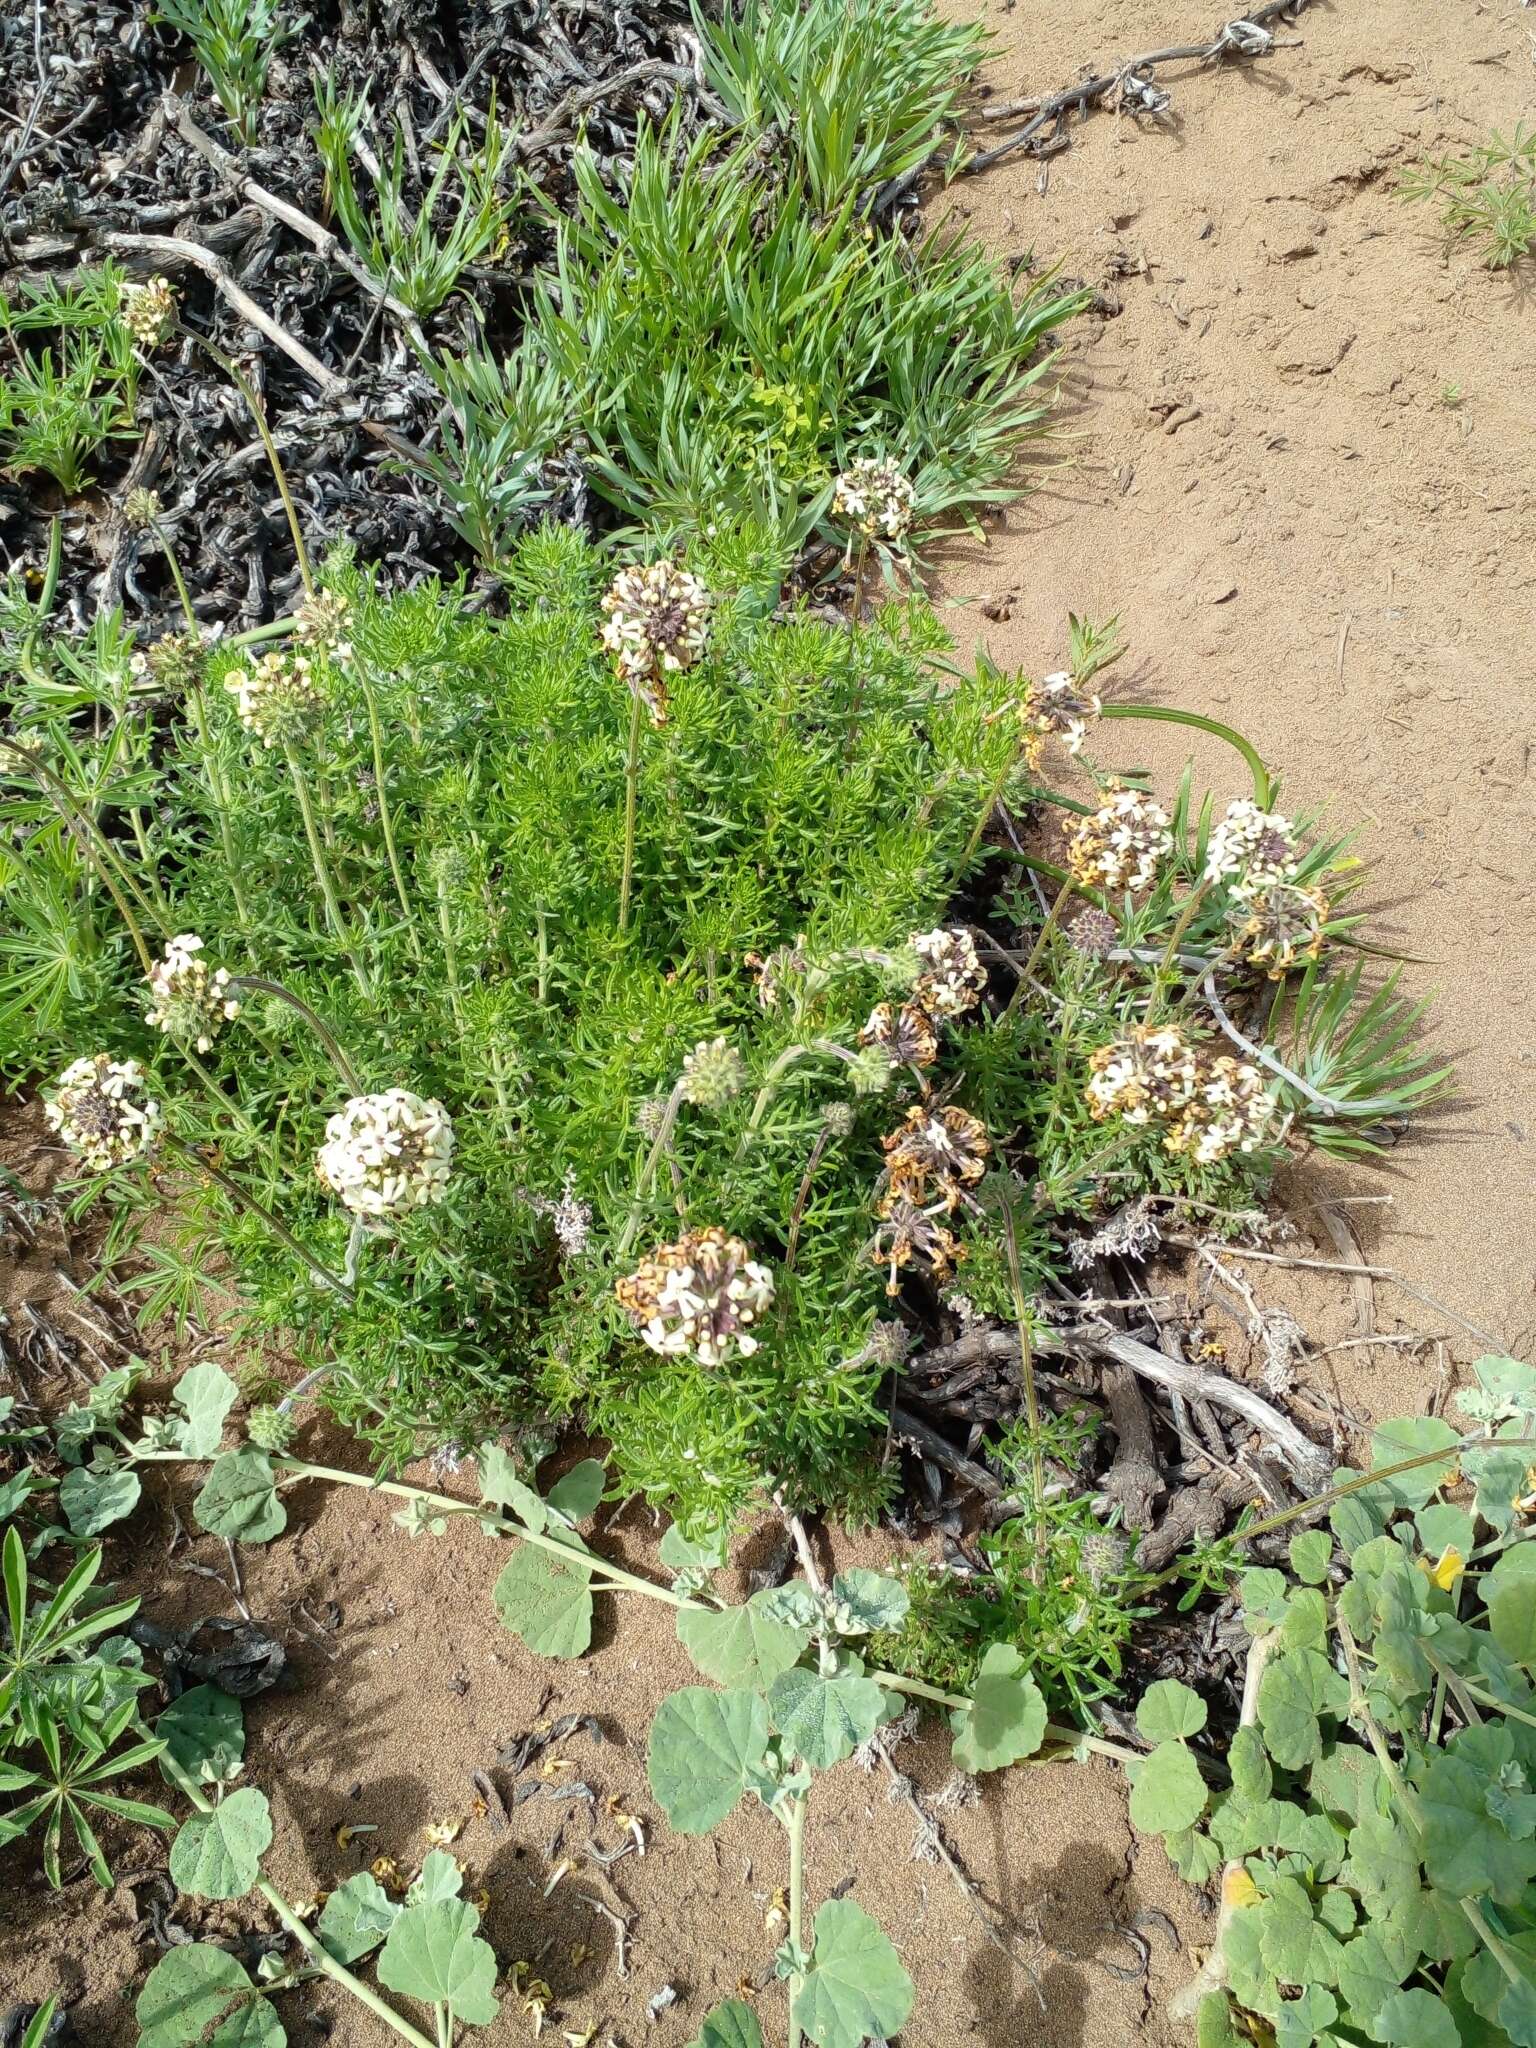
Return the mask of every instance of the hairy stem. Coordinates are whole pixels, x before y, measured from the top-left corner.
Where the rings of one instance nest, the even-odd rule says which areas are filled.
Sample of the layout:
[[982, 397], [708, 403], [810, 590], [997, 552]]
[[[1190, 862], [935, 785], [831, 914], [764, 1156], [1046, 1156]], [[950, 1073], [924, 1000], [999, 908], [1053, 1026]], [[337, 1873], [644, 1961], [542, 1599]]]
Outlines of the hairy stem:
[[639, 765], [643, 707], [639, 691], [631, 688], [632, 703], [626, 762], [624, 838], [618, 924], [620, 935], [624, 934], [628, 927], [634, 864]]
[[668, 1096], [660, 1124], [641, 1170], [626, 1222], [616, 1248], [617, 1257], [622, 1259], [630, 1249], [638, 1232], [642, 1213], [662, 1157], [670, 1140], [684, 1096], [684, 1083], [680, 1078]]
[[262, 1222], [283, 1245], [306, 1266], [320, 1283], [348, 1299], [352, 1298], [352, 1289], [339, 1277], [323, 1265], [272, 1212], [220, 1168], [209, 1162], [194, 1146], [168, 1132], [164, 1142], [215, 1183], [239, 1205]]
[[250, 411], [281, 497], [294, 545], [296, 559], [307, 596], [314, 596], [316, 587], [306, 546], [285, 470], [271, 433], [264, 404], [239, 366], [204, 336], [195, 335], [199, 344], [236, 384]]
[[283, 749], [300, 809], [316, 881], [320, 889], [332, 934], [348, 959], [365, 1001], [372, 1001], [373, 992], [367, 975], [349, 939], [332, 878], [321, 841], [306, 779], [294, 746], [285, 740]]
[[386, 784], [386, 771], [382, 734], [376, 694], [364, 670], [359, 666], [357, 678], [366, 706], [370, 729], [374, 769], [374, 784], [379, 810], [379, 817], [388, 859], [412, 954], [418, 965], [423, 964], [423, 955], [418, 937], [411, 903], [402, 874], [397, 852]]
[[[803, 1792], [794, 1798], [785, 1826], [789, 1840], [788, 1935], [790, 1945], [798, 1954], [803, 1950], [805, 1825], [807, 1814], [807, 1796]], [[795, 2016], [795, 2005], [804, 1984], [803, 1976], [796, 1972], [787, 1981], [789, 2007], [788, 2048], [802, 2048], [802, 2030]]]
[[322, 1043], [344, 1085], [352, 1095], [363, 1093], [362, 1084], [350, 1061], [333, 1035], [311, 1007], [279, 981], [264, 976], [240, 976], [232, 978], [230, 986], [235, 989], [267, 994], [284, 1002], [304, 1019]]
[[152, 920], [156, 914], [121, 867], [100, 829], [76, 803], [70, 790], [23, 745], [0, 734], [0, 750], [20, 763], [24, 770], [34, 776], [52, 802], [61, 819], [107, 889], [129, 933], [147, 977], [153, 972], [153, 962], [138, 922], [128, 904], [124, 889], [130, 889], [139, 899], [139, 905]]
[[230, 793], [215, 754], [204, 702], [202, 681], [200, 675], [189, 688], [188, 697], [202, 765], [212, 790], [222, 849], [236, 907], [242, 926], [248, 930], [253, 922], [241, 887], [240, 864], [236, 857], [230, 820]]

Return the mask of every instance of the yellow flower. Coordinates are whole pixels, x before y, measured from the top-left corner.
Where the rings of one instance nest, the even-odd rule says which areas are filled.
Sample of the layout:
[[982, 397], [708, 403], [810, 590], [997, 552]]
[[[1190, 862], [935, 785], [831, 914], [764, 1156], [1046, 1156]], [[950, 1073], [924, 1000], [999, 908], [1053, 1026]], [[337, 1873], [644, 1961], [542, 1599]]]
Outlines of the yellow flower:
[[1457, 1579], [1464, 1571], [1465, 1559], [1462, 1553], [1453, 1546], [1446, 1546], [1437, 1563], [1432, 1564], [1427, 1557], [1418, 1559], [1418, 1568], [1442, 1591], [1449, 1592]]

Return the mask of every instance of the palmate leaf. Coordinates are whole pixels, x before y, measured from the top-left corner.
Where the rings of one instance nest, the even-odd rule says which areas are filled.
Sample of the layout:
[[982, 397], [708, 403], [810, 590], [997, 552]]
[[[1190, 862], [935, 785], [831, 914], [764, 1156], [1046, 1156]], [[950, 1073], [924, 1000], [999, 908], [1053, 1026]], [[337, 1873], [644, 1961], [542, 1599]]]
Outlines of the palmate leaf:
[[793, 2003], [793, 2017], [817, 2048], [858, 2048], [867, 2038], [887, 2039], [903, 2027], [912, 2009], [915, 1989], [895, 1950], [879, 1925], [852, 1900], [834, 1900], [824, 1903], [815, 1916], [811, 1966]]
[[59, 1486], [59, 1501], [73, 1534], [83, 1537], [95, 1536], [131, 1513], [141, 1497], [141, 1483], [136, 1473], [125, 1469], [94, 1470], [88, 1467], [75, 1467], [65, 1474]]
[[985, 1654], [973, 1690], [970, 1709], [958, 1710], [950, 1716], [955, 1738], [951, 1753], [957, 1769], [976, 1774], [1006, 1767], [1038, 1751], [1047, 1725], [1046, 1704], [1020, 1653], [1010, 1644], [993, 1644]]
[[743, 1690], [721, 1692], [690, 1686], [664, 1699], [653, 1721], [648, 1750], [648, 1774], [652, 1789], [677, 1833], [705, 1834], [731, 1811], [741, 1796], [749, 1772], [762, 1762], [769, 1740], [768, 1708], [758, 1692]]
[[266, 1542], [281, 1534], [287, 1523], [286, 1511], [278, 1495], [276, 1476], [270, 1457], [257, 1449], [246, 1447], [225, 1453], [216, 1460], [193, 1505], [199, 1526], [213, 1534], [244, 1542]]
[[766, 1590], [755, 1593], [744, 1603], [717, 1610], [697, 1608], [678, 1611], [677, 1636], [700, 1671], [721, 1686], [766, 1690], [797, 1663], [810, 1641], [811, 1630], [776, 1620], [764, 1607], [771, 1594]]
[[[182, 1770], [200, 1782], [222, 1784], [232, 1781], [239, 1773], [244, 1753], [243, 1712], [239, 1701], [215, 1686], [206, 1684], [189, 1689], [164, 1709], [156, 1721], [156, 1734], [164, 1741], [168, 1755]], [[166, 1771], [167, 1782], [175, 1782]]]
[[391, 1899], [370, 1871], [359, 1871], [350, 1877], [328, 1897], [316, 1925], [316, 1936], [326, 1951], [345, 1966], [361, 1959], [384, 1940], [403, 1908]]
[[769, 1714], [788, 1747], [814, 1769], [826, 1769], [847, 1757], [876, 1732], [884, 1718], [885, 1696], [879, 1684], [861, 1674], [827, 1677], [809, 1670], [795, 1668], [785, 1671], [770, 1688], [767, 1702]]
[[1134, 1825], [1145, 1832], [1154, 1833], [1183, 1830], [1193, 1826], [1205, 1810], [1209, 1793], [1193, 1756], [1184, 1743], [1170, 1740], [1158, 1744], [1148, 1756], [1126, 1767], [1132, 1783], [1130, 1815]]
[[763, 2038], [760, 2025], [753, 2010], [739, 2000], [729, 2000], [716, 2008], [705, 2018], [701, 2030], [688, 2048], [763, 2048]]
[[495, 1583], [493, 1599], [500, 1621], [536, 1655], [560, 1659], [578, 1658], [590, 1645], [594, 1608], [590, 1585], [594, 1563], [573, 1547], [568, 1557], [520, 1542]]
[[211, 1459], [217, 1454], [225, 1421], [238, 1396], [238, 1389], [233, 1379], [211, 1360], [191, 1368], [181, 1376], [174, 1390], [174, 1399], [184, 1412], [176, 1427], [179, 1446], [192, 1459]]
[[388, 1988], [435, 2005], [450, 2007], [455, 2018], [469, 2025], [489, 2025], [497, 2017], [498, 2003], [495, 1993], [496, 1956], [489, 1944], [478, 1936], [480, 1913], [470, 1902], [455, 1898], [405, 1908], [391, 1925], [378, 1961], [378, 1977]]
[[255, 1987], [237, 1959], [212, 1945], [198, 1943], [174, 1947], [152, 1970], [134, 2008], [142, 2032], [138, 2048], [284, 2048], [287, 2036], [269, 2000]]
[[272, 1826], [267, 1799], [259, 1790], [247, 1786], [228, 1795], [209, 1814], [195, 1813], [184, 1823], [170, 1852], [170, 1873], [179, 1889], [207, 1899], [228, 1899], [243, 1896], [257, 1880], [261, 1857], [272, 1842]]

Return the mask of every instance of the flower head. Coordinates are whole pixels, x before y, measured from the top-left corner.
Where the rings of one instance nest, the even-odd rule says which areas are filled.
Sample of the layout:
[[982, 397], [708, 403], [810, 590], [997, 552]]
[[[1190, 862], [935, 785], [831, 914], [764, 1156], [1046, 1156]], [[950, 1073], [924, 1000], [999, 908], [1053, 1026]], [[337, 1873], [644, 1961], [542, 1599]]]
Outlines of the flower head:
[[893, 1185], [887, 1189], [880, 1203], [880, 1217], [872, 1247], [873, 1263], [888, 1268], [887, 1293], [893, 1296], [899, 1289], [898, 1271], [912, 1266], [938, 1279], [950, 1272], [965, 1250], [942, 1219], [947, 1212], [942, 1202], [925, 1208], [905, 1190]]
[[1158, 864], [1174, 847], [1169, 816], [1147, 792], [1112, 782], [1099, 809], [1080, 823], [1067, 848], [1067, 866], [1078, 883], [1116, 895], [1149, 887], [1155, 879]]
[[1229, 914], [1238, 927], [1237, 937], [1247, 961], [1266, 965], [1271, 978], [1280, 978], [1301, 959], [1315, 959], [1321, 948], [1330, 905], [1322, 891], [1276, 877], [1260, 883], [1242, 882], [1233, 888]]
[[1115, 1114], [1134, 1126], [1174, 1117], [1193, 1100], [1199, 1077], [1197, 1056], [1174, 1026], [1141, 1025], [1133, 1027], [1123, 1039], [1100, 1048], [1091, 1057], [1086, 1099], [1090, 1114], [1099, 1121]]
[[656, 725], [664, 724], [667, 710], [666, 676], [695, 667], [707, 647], [711, 597], [704, 584], [673, 561], [663, 558], [646, 566], [621, 569], [601, 601], [606, 617], [601, 636], [623, 677], [645, 705]]
[[353, 650], [348, 635], [353, 608], [352, 600], [345, 592], [331, 589], [318, 589], [306, 594], [295, 614], [295, 638], [315, 655], [342, 666], [352, 658]]
[[966, 1191], [982, 1178], [991, 1147], [982, 1121], [954, 1104], [935, 1109], [919, 1104], [908, 1111], [900, 1128], [882, 1139], [890, 1185], [902, 1190], [920, 1202], [936, 1198], [949, 1213], [966, 1200]]
[[740, 1054], [723, 1035], [714, 1039], [699, 1042], [683, 1060], [682, 1091], [684, 1099], [702, 1108], [718, 1111], [740, 1091], [746, 1081], [746, 1069]]
[[1120, 932], [1115, 920], [1108, 912], [1091, 905], [1079, 913], [1067, 928], [1066, 937], [1073, 950], [1085, 958], [1100, 959], [1107, 957], [1120, 942]]
[[933, 1018], [918, 1002], [908, 1002], [899, 1006], [886, 1002], [876, 1006], [859, 1035], [859, 1044], [864, 1047], [877, 1047], [885, 1054], [893, 1068], [904, 1066], [923, 1068], [932, 1065], [938, 1054], [938, 1034]]
[[1055, 672], [1029, 688], [1022, 709], [1027, 754], [1032, 766], [1036, 765], [1047, 738], [1060, 738], [1072, 756], [1080, 753], [1091, 721], [1099, 716], [1103, 706], [1099, 696], [1083, 687], [1069, 672]]
[[125, 522], [132, 530], [139, 531], [152, 527], [161, 517], [162, 505], [159, 494], [150, 488], [139, 487], [128, 492], [123, 501], [122, 511]]
[[354, 1215], [380, 1220], [443, 1200], [450, 1173], [454, 1146], [452, 1121], [440, 1103], [398, 1087], [379, 1093], [354, 1097], [327, 1121], [325, 1139], [315, 1158], [318, 1177]]
[[965, 928], [939, 928], [926, 933], [913, 935], [910, 942], [920, 961], [922, 970], [912, 989], [913, 1000], [934, 1017], [956, 1017], [974, 1007], [986, 985], [986, 973], [979, 960], [973, 938]]
[[150, 1095], [142, 1066], [134, 1059], [118, 1061], [103, 1053], [75, 1060], [58, 1079], [53, 1095], [45, 1104], [45, 1119], [87, 1166], [103, 1173], [141, 1158], [152, 1150], [162, 1119], [160, 1104]]
[[882, 539], [898, 543], [911, 527], [916, 501], [914, 486], [898, 465], [889, 460], [866, 457], [858, 459], [836, 477], [832, 507], [833, 516], [868, 540]]
[[207, 1052], [224, 1025], [240, 1015], [241, 1002], [230, 994], [230, 973], [223, 967], [212, 969], [200, 956], [205, 942], [195, 934], [181, 934], [168, 941], [164, 957], [154, 965], [149, 978], [152, 1001], [146, 1012], [146, 1022], [172, 1038], [193, 1044], [198, 1052]]
[[147, 352], [153, 351], [169, 334], [175, 324], [177, 305], [174, 289], [164, 276], [156, 276], [143, 285], [123, 285], [118, 314], [137, 345]]
[[750, 1328], [772, 1303], [774, 1290], [771, 1272], [751, 1258], [747, 1244], [716, 1226], [692, 1231], [654, 1251], [634, 1272], [616, 1282], [615, 1295], [647, 1345], [662, 1357], [689, 1355], [708, 1368], [719, 1367], [735, 1355], [750, 1356], [758, 1346]]
[[1172, 1124], [1164, 1143], [1168, 1151], [1185, 1154], [1201, 1165], [1215, 1164], [1235, 1153], [1252, 1153], [1262, 1143], [1274, 1113], [1274, 1101], [1267, 1092], [1264, 1075], [1257, 1066], [1224, 1054], [1202, 1065], [1194, 1097]]
[[226, 677], [225, 686], [235, 697], [237, 714], [243, 727], [260, 738], [265, 746], [294, 744], [305, 735], [323, 701], [307, 655], [271, 651], [256, 658], [249, 667], [237, 668]]
[[1265, 811], [1249, 798], [1231, 802], [1223, 818], [1213, 828], [1208, 842], [1205, 875], [1206, 883], [1233, 882], [1246, 887], [1260, 887], [1271, 881], [1291, 881], [1296, 871], [1296, 828], [1291, 820], [1279, 814]]
[[196, 681], [202, 666], [206, 644], [201, 634], [186, 631], [165, 634], [145, 648], [137, 650], [129, 658], [130, 673], [137, 682], [152, 681], [160, 687], [173, 692], [183, 692]]

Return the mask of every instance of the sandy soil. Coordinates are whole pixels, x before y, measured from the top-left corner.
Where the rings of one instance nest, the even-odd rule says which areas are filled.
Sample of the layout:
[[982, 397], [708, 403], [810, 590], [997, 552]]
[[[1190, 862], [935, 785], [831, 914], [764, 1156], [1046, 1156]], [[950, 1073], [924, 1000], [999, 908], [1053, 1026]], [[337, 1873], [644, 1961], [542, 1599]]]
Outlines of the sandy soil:
[[[958, 613], [959, 634], [1036, 673], [1059, 663], [1067, 611], [1123, 615], [1136, 655], [1122, 688], [1231, 719], [1284, 771], [1291, 801], [1362, 829], [1376, 900], [1437, 1001], [1437, 1040], [1460, 1061], [1461, 1096], [1451, 1115], [1398, 1150], [1388, 1174], [1297, 1169], [1288, 1192], [1309, 1232], [1319, 1192], [1392, 1196], [1350, 1211], [1371, 1261], [1396, 1268], [1514, 1351], [1533, 1335], [1530, 1047], [1533, 899], [1527, 852], [1535, 808], [1525, 668], [1532, 574], [1529, 318], [1517, 287], [1485, 274], [1391, 196], [1403, 164], [1531, 113], [1536, 91], [1529, 18], [1516, 8], [1346, 0], [1308, 12], [1289, 46], [1260, 67], [1178, 80], [1174, 123], [1148, 131], [1101, 116], [1049, 168], [1010, 162], [957, 192], [978, 233], [1003, 256], [1033, 250], [1117, 294], [1119, 316], [1075, 328], [1061, 364], [1074, 459], [980, 549], [957, 550], [945, 569], [951, 599], [1008, 598], [1006, 622]], [[596, 1651], [578, 1666], [535, 1664], [496, 1624], [487, 1595], [500, 1558], [468, 1530], [410, 1544], [380, 1501], [312, 1489], [292, 1500], [289, 1538], [243, 1560], [251, 1609], [288, 1642], [295, 1683], [251, 1706], [249, 1779], [270, 1793], [278, 1828], [271, 1873], [298, 1898], [380, 1854], [419, 1861], [428, 1820], [471, 1813], [470, 1773], [545, 1714], [592, 1712], [606, 1740], [575, 1739], [563, 1753], [598, 1796], [599, 1842], [619, 1844], [607, 1796], [646, 1821], [648, 1851], [603, 1869], [583, 1860], [589, 1810], [538, 1795], [501, 1831], [472, 1814], [455, 1846], [488, 1894], [487, 1930], [506, 1966], [527, 1959], [555, 1993], [547, 2033], [683, 2048], [713, 2000], [764, 1974], [778, 1937], [763, 1924], [785, 1870], [776, 1830], [747, 1813], [701, 1844], [668, 1838], [644, 1785], [644, 1733], [658, 1698], [691, 1675], [662, 1618], [633, 1608], [604, 1617]], [[912, 1816], [851, 1767], [830, 1781], [808, 1859], [816, 1899], [844, 1883], [896, 1936], [920, 1989], [908, 2043], [1090, 2048], [1174, 2042], [1161, 2009], [1209, 1924], [1155, 1847], [1134, 1845], [1116, 1773], [1056, 1765], [987, 1783], [980, 1805], [944, 1816], [953, 1850], [1014, 1927], [1039, 1979], [987, 1940], [943, 1867], [911, 1860]], [[132, 2043], [131, 2000], [156, 1951], [135, 1941], [133, 1896], [77, 1882], [54, 1904], [16, 1855], [0, 1859], [0, 1982], [8, 1999], [64, 1985], [91, 2048]], [[1005, 2], [982, 9], [1000, 36], [989, 79], [1003, 97], [1067, 82], [1083, 63], [1186, 38], [1208, 15], [1177, 0]], [[1302, 1373], [1371, 1416], [1423, 1405], [1438, 1393], [1437, 1368], [1483, 1348], [1450, 1319], [1378, 1281], [1376, 1326], [1424, 1344], [1340, 1351]], [[231, 1610], [229, 1594], [185, 1565], [228, 1570], [221, 1545], [196, 1534], [172, 1547], [177, 1488], [159, 1483], [109, 1568], [154, 1586], [147, 1609], [161, 1623]], [[1345, 1278], [1248, 1267], [1268, 1301], [1291, 1301], [1319, 1346], [1357, 1336], [1358, 1293]], [[303, 1990], [284, 2004], [290, 2040], [374, 2048], [395, 2037], [328, 1991]], [[935, 1731], [902, 1755], [915, 1783], [932, 1793], [949, 1774]], [[626, 1559], [645, 1564], [653, 1535], [633, 1513], [609, 1527]], [[631, 1918], [627, 1977], [618, 1976], [613, 1931], [584, 1894]], [[487, 2041], [529, 2040], [532, 2024], [510, 1999]], [[1180, 754], [1137, 731], [1141, 760], [1173, 775]], [[1149, 1976], [1119, 1930], [1144, 1915]], [[162, 1861], [142, 1837], [121, 1846], [123, 1869]], [[1215, 750], [1200, 765], [1221, 794], [1239, 791]], [[645, 2003], [670, 1982], [679, 2001], [652, 2023]], [[198, 1932], [232, 1924], [186, 1907]], [[377, 1827], [340, 1849], [342, 1823]]]

